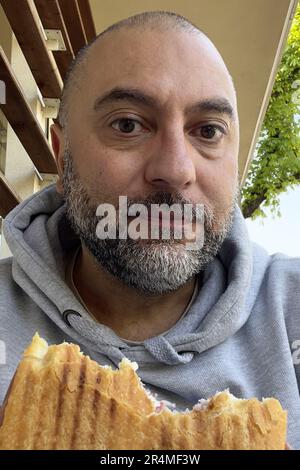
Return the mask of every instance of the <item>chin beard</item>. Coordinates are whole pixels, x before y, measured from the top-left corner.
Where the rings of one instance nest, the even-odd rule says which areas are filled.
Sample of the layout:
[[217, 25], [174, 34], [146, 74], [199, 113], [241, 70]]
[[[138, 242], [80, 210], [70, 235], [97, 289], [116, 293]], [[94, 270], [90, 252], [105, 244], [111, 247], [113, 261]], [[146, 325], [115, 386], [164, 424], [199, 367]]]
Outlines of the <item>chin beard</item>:
[[[64, 197], [67, 217], [73, 229], [99, 265], [126, 285], [139, 291], [144, 295], [153, 296], [177, 290], [205, 268], [217, 254], [232, 225], [235, 205], [237, 198], [237, 190], [231, 205], [218, 229], [215, 228], [216, 222], [216, 217], [212, 210], [205, 205], [204, 210], [204, 241], [201, 247], [187, 249], [184, 243], [172, 239], [168, 240], [136, 240], [129, 238], [125, 239], [101, 239], [97, 237], [96, 230], [98, 220], [96, 216], [97, 205], [93, 204], [87, 191], [73, 167], [73, 159], [67, 150], [64, 157], [64, 175], [63, 179]], [[188, 203], [180, 194], [172, 195], [160, 191], [154, 196], [143, 201], [128, 201], [129, 205], [137, 202], [142, 203], [149, 207], [151, 203], [183, 204]]]

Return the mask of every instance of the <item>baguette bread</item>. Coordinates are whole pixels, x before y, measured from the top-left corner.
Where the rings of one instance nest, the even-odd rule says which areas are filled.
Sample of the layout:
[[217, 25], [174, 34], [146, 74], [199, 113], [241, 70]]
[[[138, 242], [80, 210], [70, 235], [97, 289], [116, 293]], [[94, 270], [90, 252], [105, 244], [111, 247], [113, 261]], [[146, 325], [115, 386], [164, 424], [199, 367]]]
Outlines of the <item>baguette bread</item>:
[[287, 414], [276, 399], [268, 398], [260, 402], [256, 398], [245, 400], [236, 398], [226, 391], [217, 394], [208, 400], [201, 400], [193, 409], [182, 412], [172, 411], [162, 402], [158, 402], [144, 387], [136, 373], [137, 365], [124, 358], [116, 371], [106, 366], [101, 366], [80, 352], [79, 346], [66, 343], [50, 346], [36, 334], [31, 344], [25, 351], [14, 377], [3, 406], [2, 423], [0, 427], [0, 449], [58, 449], [149, 450], [258, 449], [284, 449], [286, 438]]

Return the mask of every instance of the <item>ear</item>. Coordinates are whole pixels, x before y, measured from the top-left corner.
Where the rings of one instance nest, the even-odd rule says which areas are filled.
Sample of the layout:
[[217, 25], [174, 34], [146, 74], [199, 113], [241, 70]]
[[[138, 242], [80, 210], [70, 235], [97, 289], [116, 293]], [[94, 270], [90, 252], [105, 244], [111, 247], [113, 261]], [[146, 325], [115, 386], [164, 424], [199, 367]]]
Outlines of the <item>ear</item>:
[[55, 123], [51, 125], [50, 129], [51, 135], [51, 139], [52, 147], [54, 154], [56, 162], [58, 174], [58, 179], [56, 184], [56, 188], [58, 192], [62, 194], [63, 190], [63, 183], [64, 163], [63, 156], [64, 158], [65, 149], [66, 145], [65, 136], [62, 129], [60, 125]]

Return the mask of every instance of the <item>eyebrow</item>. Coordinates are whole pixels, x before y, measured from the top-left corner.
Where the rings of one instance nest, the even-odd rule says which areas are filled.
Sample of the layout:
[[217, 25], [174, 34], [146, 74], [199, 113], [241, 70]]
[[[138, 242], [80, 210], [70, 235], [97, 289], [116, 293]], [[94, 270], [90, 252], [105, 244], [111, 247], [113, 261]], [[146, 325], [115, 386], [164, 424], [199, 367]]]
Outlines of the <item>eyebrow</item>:
[[[120, 101], [125, 101], [146, 106], [146, 107], [158, 109], [160, 106], [158, 101], [151, 96], [137, 89], [131, 88], [127, 88], [115, 87], [96, 99], [93, 109], [97, 112], [108, 105]], [[212, 97], [212, 98], [201, 100], [185, 109], [185, 114], [188, 115], [197, 112], [214, 112], [227, 115], [230, 119], [234, 119], [234, 114], [233, 107], [227, 99], [223, 97]]]

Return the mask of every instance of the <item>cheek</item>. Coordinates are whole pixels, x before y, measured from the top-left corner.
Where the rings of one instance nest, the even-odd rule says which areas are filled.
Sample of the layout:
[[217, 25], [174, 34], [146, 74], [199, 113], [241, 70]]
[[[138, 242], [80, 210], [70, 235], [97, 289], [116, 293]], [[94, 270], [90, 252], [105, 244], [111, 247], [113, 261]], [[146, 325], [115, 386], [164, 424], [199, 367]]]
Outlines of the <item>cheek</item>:
[[76, 165], [76, 169], [80, 176], [82, 181], [91, 194], [100, 196], [109, 201], [113, 200], [120, 195], [126, 195], [129, 187], [137, 183], [141, 169], [139, 165], [141, 160], [138, 155], [128, 154], [127, 153], [113, 150], [100, 145], [98, 141], [96, 146], [90, 139], [86, 144], [79, 147], [80, 151], [73, 152], [73, 157]]
[[205, 168], [199, 167], [197, 171], [197, 180], [202, 193], [206, 196], [207, 202], [216, 208], [226, 208], [231, 205], [237, 182], [237, 165], [236, 158], [229, 158], [222, 160], [209, 161], [205, 162]]

